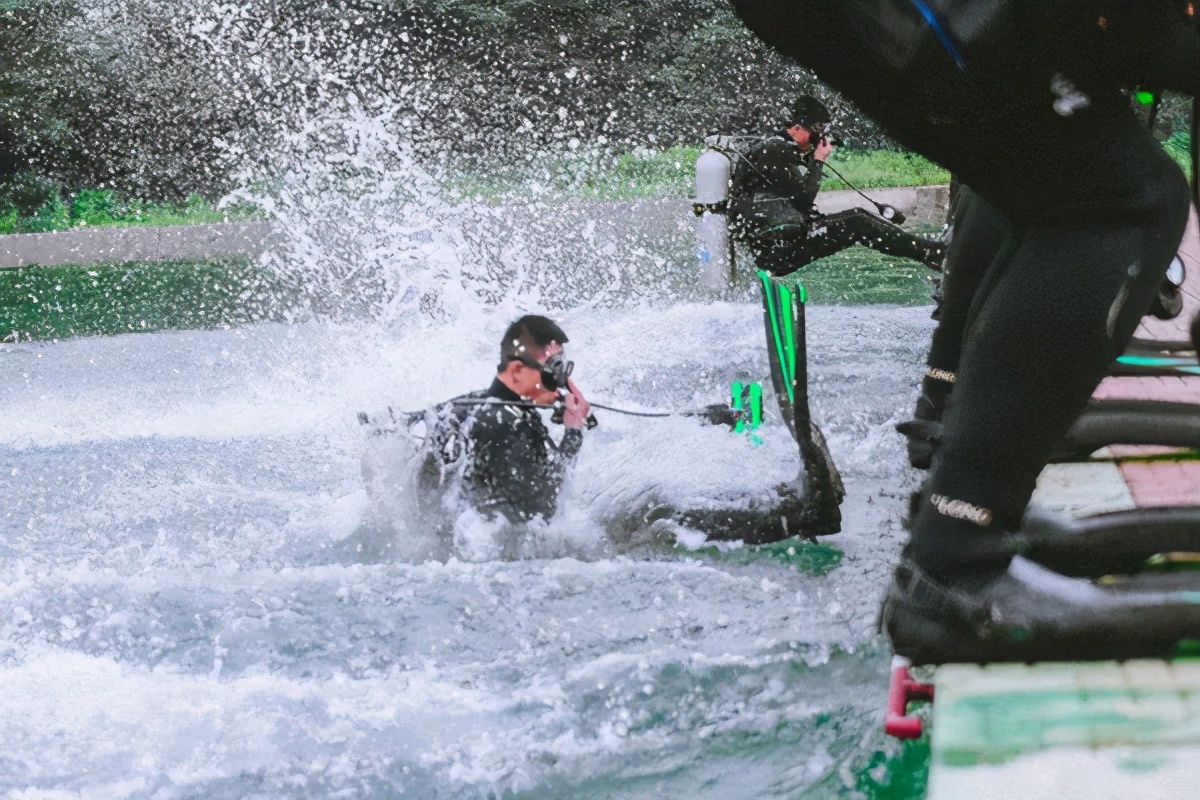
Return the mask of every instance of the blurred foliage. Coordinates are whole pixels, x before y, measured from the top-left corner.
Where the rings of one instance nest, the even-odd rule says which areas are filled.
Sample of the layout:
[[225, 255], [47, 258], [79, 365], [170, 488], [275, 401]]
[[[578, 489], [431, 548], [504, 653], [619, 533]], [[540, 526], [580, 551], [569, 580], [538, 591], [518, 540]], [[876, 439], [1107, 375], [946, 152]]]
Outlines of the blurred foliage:
[[482, 166], [537, 163], [543, 154], [595, 149], [610, 156], [643, 147], [661, 148], [696, 142], [712, 131], [747, 133], [771, 128], [797, 91], [811, 90], [832, 101], [846, 135], [860, 144], [886, 144], [874, 129], [805, 72], [753, 41], [722, 0], [664, 0], [651, 4], [629, 0], [505, 0], [482, 2], [363, 0], [199, 0], [183, 4], [155, 0], [7, 0], [0, 4], [0, 182], [28, 169], [56, 181], [66, 194], [87, 187], [116, 190], [127, 196], [179, 202], [194, 192], [212, 198], [229, 190], [248, 166], [269, 158], [274, 137], [334, 106], [382, 118], [426, 160], [469, 158]]
[[[537, 183], [585, 196], [635, 196], [680, 192], [687, 170], [641, 153], [676, 154], [712, 133], [755, 134], [773, 130], [797, 93], [813, 92], [829, 104], [847, 150], [895, 150], [875, 126], [808, 72], [763, 46], [744, 29], [725, 0], [405, 0], [11, 0], [0, 0], [0, 184], [29, 171], [56, 184], [63, 199], [85, 189], [112, 190], [125, 197], [177, 204], [196, 194], [214, 201], [247, 179], [271, 181], [282, 142], [290, 136], [328, 137], [330, 151], [346, 157], [344, 169], [353, 172], [355, 152], [340, 148], [337, 132], [320, 127], [332, 118], [377, 121], [439, 180], [478, 184]], [[1168, 95], [1159, 114], [1158, 132], [1165, 140], [1185, 124], [1186, 100]], [[60, 208], [36, 213], [35, 227], [63, 217]]]
[[1177, 131], [1163, 142], [1164, 149], [1180, 166], [1191, 180], [1193, 171], [1190, 133], [1186, 131]]

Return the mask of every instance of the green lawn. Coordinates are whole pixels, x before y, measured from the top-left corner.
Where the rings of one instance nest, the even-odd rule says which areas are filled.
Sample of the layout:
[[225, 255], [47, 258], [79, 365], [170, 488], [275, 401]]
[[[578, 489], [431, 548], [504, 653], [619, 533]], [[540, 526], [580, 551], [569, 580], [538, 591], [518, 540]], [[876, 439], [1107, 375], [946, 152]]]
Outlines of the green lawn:
[[810, 303], [821, 305], [856, 305], [888, 303], [906, 305], [928, 305], [932, 303], [933, 279], [937, 273], [914, 261], [880, 254], [863, 247], [858, 246], [818, 261], [796, 274], [795, 279], [804, 284], [807, 289]]
[[[695, 161], [705, 148], [697, 146], [679, 146], [656, 151], [645, 150], [607, 158], [557, 158], [542, 162], [537, 173], [495, 170], [488, 173], [464, 172], [455, 174], [447, 183], [453, 197], [500, 201], [533, 193], [602, 200], [626, 200], [660, 197], [690, 197], [693, 192]], [[834, 151], [829, 163], [849, 181], [861, 189], [949, 184], [950, 173], [919, 155], [897, 150], [853, 150], [842, 148]], [[1164, 148], [1190, 176], [1189, 134], [1178, 132], [1162, 144]], [[845, 190], [848, 185], [831, 173], [822, 183], [822, 191]]]
[[249, 258], [227, 258], [202, 261], [182, 261], [0, 270], [0, 340], [9, 341], [172, 329], [210, 328], [278, 318], [272, 299], [280, 288], [272, 277], [252, 265]]
[[84, 189], [64, 198], [53, 185], [35, 177], [21, 176], [21, 180], [0, 187], [0, 234], [47, 232], [87, 227], [169, 226], [264, 219], [264, 215], [253, 206], [239, 205], [220, 210], [199, 195], [192, 195], [181, 203], [158, 203], [126, 198], [110, 190]]
[[[453, 199], [471, 198], [496, 202], [535, 194], [601, 200], [625, 200], [662, 197], [690, 197], [693, 192], [695, 163], [704, 148], [679, 146], [659, 151], [644, 151], [603, 159], [553, 159], [542, 163], [535, 175], [500, 169], [487, 173], [465, 172], [454, 175], [446, 182]], [[946, 184], [950, 174], [920, 156], [894, 151], [860, 151], [838, 150], [829, 162], [860, 188], [882, 188]], [[831, 176], [822, 183], [822, 190], [846, 189], [846, 184]]]

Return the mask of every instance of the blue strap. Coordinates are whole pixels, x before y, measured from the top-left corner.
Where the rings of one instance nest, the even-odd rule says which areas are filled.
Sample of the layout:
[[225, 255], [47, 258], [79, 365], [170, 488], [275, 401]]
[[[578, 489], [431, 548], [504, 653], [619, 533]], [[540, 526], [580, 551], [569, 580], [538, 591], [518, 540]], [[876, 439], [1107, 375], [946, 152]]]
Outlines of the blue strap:
[[957, 47], [935, 12], [928, 6], [924, 0], [910, 0], [937, 36], [960, 70], [965, 71], [966, 65]]

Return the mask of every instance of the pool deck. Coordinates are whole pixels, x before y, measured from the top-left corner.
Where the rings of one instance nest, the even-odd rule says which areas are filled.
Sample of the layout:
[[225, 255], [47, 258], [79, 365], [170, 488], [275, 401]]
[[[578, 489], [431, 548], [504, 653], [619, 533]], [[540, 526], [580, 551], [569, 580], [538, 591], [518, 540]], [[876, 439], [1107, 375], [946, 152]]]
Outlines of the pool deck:
[[[1171, 663], [1156, 661], [1039, 664], [949, 665], [938, 668], [933, 677], [937, 694], [932, 713], [931, 770], [927, 797], [933, 800], [985, 800], [989, 798], [1163, 800], [1200, 797], [1200, 659]], [[1103, 461], [1048, 467], [1041, 477], [1033, 505], [1049, 510], [1081, 515], [1138, 507], [1200, 504], [1200, 461], [1154, 460], [1155, 449], [1112, 446]], [[1200, 310], [1200, 234], [1193, 211], [1182, 254], [1188, 273], [1184, 313], [1173, 321], [1146, 320], [1138, 332], [1139, 337], [1171, 341], [1188, 339], [1190, 322]], [[1095, 394], [1099, 398], [1138, 398], [1200, 403], [1200, 376], [1192, 377], [1123, 377], [1106, 379]]]

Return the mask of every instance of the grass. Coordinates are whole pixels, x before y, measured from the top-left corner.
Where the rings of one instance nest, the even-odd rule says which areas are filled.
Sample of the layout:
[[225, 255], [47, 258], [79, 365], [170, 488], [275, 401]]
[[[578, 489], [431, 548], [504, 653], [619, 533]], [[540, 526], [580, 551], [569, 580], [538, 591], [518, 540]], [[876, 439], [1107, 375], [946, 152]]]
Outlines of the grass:
[[[611, 200], [631, 200], [662, 197], [692, 197], [695, 163], [704, 147], [678, 146], [661, 150], [640, 150], [614, 157], [586, 156], [553, 159], [540, 163], [535, 174], [513, 170], [497, 170], [487, 174], [461, 173], [449, 179], [450, 194], [456, 199], [472, 198], [494, 202], [534, 194], [546, 194], [578, 199]], [[939, 185], [949, 183], [951, 173], [915, 153], [893, 150], [853, 150], [842, 148], [834, 151], [829, 163], [849, 181], [861, 189]], [[1188, 132], [1177, 132], [1162, 145], [1190, 177], [1191, 169]], [[847, 190], [849, 185], [831, 174], [822, 181], [821, 191]]]
[[806, 286], [810, 303], [820, 305], [859, 305], [872, 304], [929, 305], [932, 301], [934, 272], [923, 265], [907, 259], [883, 255], [860, 245], [818, 261], [797, 273], [795, 279]]
[[[836, 150], [829, 160], [830, 164], [848, 180], [860, 189], [877, 188], [889, 188], [949, 184], [951, 173], [914, 153], [895, 151], [868, 151]], [[848, 184], [831, 175], [823, 180], [821, 185], [822, 191], [844, 190], [850, 188]]]
[[1178, 163], [1190, 180], [1193, 178], [1192, 173], [1191, 139], [1189, 132], [1181, 131], [1175, 133], [1163, 143], [1163, 147], [1170, 156]]
[[219, 210], [201, 196], [194, 194], [181, 203], [156, 203], [124, 198], [112, 190], [84, 189], [64, 198], [55, 186], [37, 178], [22, 176], [23, 180], [0, 188], [0, 234], [37, 233], [88, 227], [170, 226], [263, 219], [262, 213], [252, 206], [241, 205]]
[[0, 341], [18, 341], [176, 329], [216, 328], [276, 318], [272, 300], [278, 288], [273, 279], [245, 258], [226, 258], [203, 261], [176, 261], [0, 270]]
[[[534, 176], [510, 170], [481, 174], [464, 172], [447, 181], [453, 199], [473, 198], [492, 202], [534, 194], [558, 195], [568, 198], [603, 200], [629, 200], [663, 197], [690, 197], [693, 193], [695, 163], [704, 148], [680, 146], [657, 151], [643, 150], [615, 157], [560, 159], [543, 162]], [[949, 174], [918, 155], [892, 151], [858, 151], [838, 150], [829, 162], [860, 188], [884, 188], [943, 184], [949, 182]], [[835, 190], [848, 188], [841, 180], [831, 177], [822, 182], [822, 190]]]

